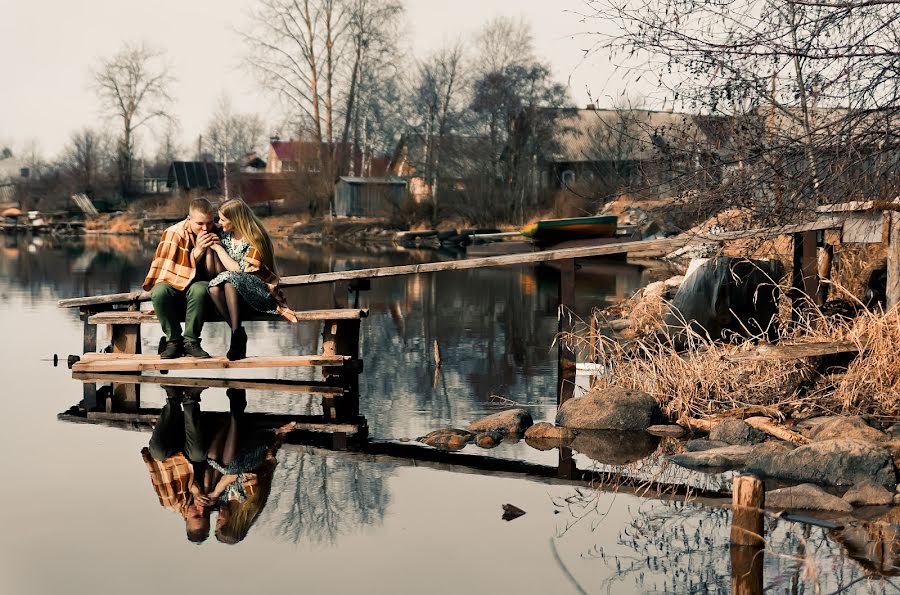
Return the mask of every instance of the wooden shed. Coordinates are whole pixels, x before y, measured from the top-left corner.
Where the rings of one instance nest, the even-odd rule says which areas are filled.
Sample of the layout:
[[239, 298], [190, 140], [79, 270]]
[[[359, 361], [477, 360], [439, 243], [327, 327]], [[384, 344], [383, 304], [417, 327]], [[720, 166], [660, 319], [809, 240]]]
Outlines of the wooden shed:
[[381, 217], [388, 216], [396, 209], [402, 206], [406, 197], [406, 181], [397, 179], [370, 177], [340, 177], [335, 185], [334, 206], [334, 214], [338, 217]]

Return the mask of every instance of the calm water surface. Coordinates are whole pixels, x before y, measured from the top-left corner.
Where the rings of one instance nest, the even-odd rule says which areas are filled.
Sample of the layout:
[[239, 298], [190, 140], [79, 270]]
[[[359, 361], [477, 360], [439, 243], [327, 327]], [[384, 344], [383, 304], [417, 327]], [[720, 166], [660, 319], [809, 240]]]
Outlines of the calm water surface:
[[[729, 592], [731, 577], [728, 538], [730, 515], [725, 509], [497, 475], [436, 470], [407, 461], [359, 456], [293, 444], [282, 447], [266, 506], [244, 540], [229, 546], [211, 537], [199, 546], [187, 541], [182, 517], [160, 506], [140, 453], [150, 438], [146, 432], [58, 421], [56, 415], [81, 401], [82, 389], [63, 366], [54, 369], [47, 358], [81, 353], [82, 325], [75, 312], [54, 307], [59, 298], [132, 290], [140, 284], [155, 246], [134, 238], [92, 238], [64, 241], [6, 237], [0, 255], [0, 319], [5, 410], [0, 419], [0, 445], [8, 481], [0, 511], [0, 593], [15, 595], [70, 593], [239, 593], [283, 589], [306, 593], [580, 593]], [[500, 408], [494, 394], [528, 407], [536, 421], [554, 420], [557, 364], [551, 345], [556, 327], [556, 273], [550, 268], [520, 267], [380, 279], [361, 298], [372, 314], [362, 325], [361, 411], [375, 440], [414, 438], [437, 428], [458, 427]], [[768, 529], [771, 545], [765, 559], [765, 583], [772, 592], [897, 591], [894, 580], [875, 571], [895, 563], [897, 539], [887, 539], [874, 562], [859, 563], [846, 555], [860, 535], [771, 521]], [[295, 274], [411, 263], [452, 257], [429, 252], [282, 245], [278, 246], [283, 274]], [[633, 266], [592, 264], [579, 271], [577, 309], [583, 313], [645, 285], [647, 276]], [[248, 324], [251, 354], [315, 353], [321, 340], [316, 325]], [[248, 410], [300, 414], [322, 413], [317, 398], [301, 395], [250, 390]], [[657, 455], [628, 465], [627, 472], [714, 488], [728, 477], [696, 476], [665, 467]], [[520, 442], [485, 451], [469, 445], [463, 453], [557, 465], [559, 453], [537, 451]], [[290, 289], [288, 299], [297, 309], [330, 307], [329, 288]], [[227, 347], [224, 324], [213, 324], [204, 329], [204, 347], [221, 354]], [[204, 411], [225, 411], [229, 404], [223, 389], [207, 389], [201, 398]], [[144, 385], [142, 406], [161, 407], [165, 396], [158, 386]], [[597, 462], [579, 453], [578, 466], [618, 470], [616, 457]], [[528, 514], [511, 522], [501, 521], [501, 504], [514, 503]], [[315, 379], [314, 370], [276, 371], [282, 378]], [[160, 333], [144, 327], [144, 351], [153, 351]], [[433, 341], [439, 342], [443, 365], [435, 375]], [[231, 375], [260, 376], [249, 371], [230, 371]]]

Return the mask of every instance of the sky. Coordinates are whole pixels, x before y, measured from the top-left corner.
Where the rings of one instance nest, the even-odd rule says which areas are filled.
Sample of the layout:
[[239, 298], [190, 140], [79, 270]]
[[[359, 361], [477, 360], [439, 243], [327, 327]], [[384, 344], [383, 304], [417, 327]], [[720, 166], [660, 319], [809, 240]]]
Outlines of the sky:
[[[228, 93], [237, 111], [254, 111], [274, 121], [278, 104], [241, 65], [246, 50], [236, 31], [245, 25], [254, 0], [159, 0], [150, 3], [131, 0], [0, 0], [0, 51], [3, 81], [0, 85], [0, 146], [11, 146], [19, 153], [33, 147], [49, 159], [59, 153], [74, 130], [105, 123], [96, 96], [90, 87], [91, 70], [101, 57], [112, 55], [126, 42], [145, 42], [166, 52], [176, 81], [171, 91], [176, 101], [172, 109], [179, 122], [181, 144], [191, 146], [204, 129], [220, 95]], [[457, 0], [405, 0], [412, 55], [421, 56], [459, 37], [467, 42], [488, 19], [499, 15], [520, 16], [532, 25], [537, 57], [550, 64], [557, 79], [568, 85], [575, 106], [588, 103], [589, 95], [608, 105], [622, 90], [606, 55], [584, 60], [584, 50], [593, 44], [585, 31], [596, 30], [597, 22], [584, 24], [574, 12], [583, 9], [583, 0]], [[152, 151], [156, 139], [144, 133], [144, 151]]]

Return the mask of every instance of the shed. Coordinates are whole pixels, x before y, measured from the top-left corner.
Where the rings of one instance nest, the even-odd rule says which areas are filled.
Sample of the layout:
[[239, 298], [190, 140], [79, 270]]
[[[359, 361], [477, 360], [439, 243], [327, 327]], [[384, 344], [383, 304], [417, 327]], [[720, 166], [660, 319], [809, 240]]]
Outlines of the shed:
[[392, 178], [364, 177], [340, 177], [335, 185], [334, 206], [334, 214], [338, 217], [379, 217], [388, 216], [395, 210], [403, 205], [406, 197], [406, 181]]

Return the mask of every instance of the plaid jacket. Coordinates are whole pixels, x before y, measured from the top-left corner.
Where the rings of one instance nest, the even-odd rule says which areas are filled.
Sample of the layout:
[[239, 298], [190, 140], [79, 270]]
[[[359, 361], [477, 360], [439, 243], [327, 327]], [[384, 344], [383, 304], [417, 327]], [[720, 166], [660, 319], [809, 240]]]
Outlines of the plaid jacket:
[[183, 454], [179, 453], [162, 461], [158, 461], [151, 456], [148, 448], [144, 447], [141, 452], [144, 461], [150, 473], [151, 482], [159, 500], [161, 506], [179, 513], [190, 503], [190, 488], [194, 475], [193, 466]]
[[143, 289], [149, 291], [157, 282], [165, 282], [178, 291], [184, 291], [193, 280], [196, 272], [196, 264], [191, 252], [194, 247], [194, 236], [189, 227], [189, 221], [185, 220], [175, 224], [165, 230], [161, 241], [158, 246], [148, 274], [143, 284]]
[[244, 272], [253, 274], [260, 278], [266, 286], [269, 293], [275, 301], [277, 313], [286, 319], [292, 322], [298, 322], [297, 318], [293, 310], [287, 305], [286, 300], [279, 286], [280, 278], [262, 262], [260, 253], [255, 247], [250, 246], [245, 258], [245, 263]]

